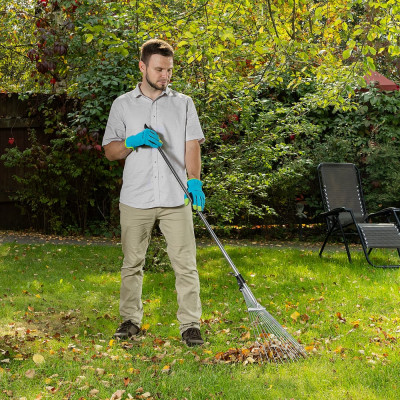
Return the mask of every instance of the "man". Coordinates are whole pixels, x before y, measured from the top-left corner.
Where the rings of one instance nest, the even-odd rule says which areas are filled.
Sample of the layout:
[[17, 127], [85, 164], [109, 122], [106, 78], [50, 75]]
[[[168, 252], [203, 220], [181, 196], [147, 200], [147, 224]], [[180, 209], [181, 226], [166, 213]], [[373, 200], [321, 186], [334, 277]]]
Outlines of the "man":
[[188, 346], [203, 345], [200, 329], [201, 304], [199, 279], [196, 264], [196, 250], [191, 207], [186, 207], [189, 201], [157, 149], [161, 146], [183, 182], [187, 183], [189, 192], [192, 196], [194, 209], [203, 210], [205, 201], [200, 174], [201, 167], [200, 144], [205, 140], [194, 104], [191, 98], [169, 88], [173, 67], [173, 48], [164, 41], [154, 39], [143, 43], [139, 65], [143, 80], [133, 90], [117, 98], [112, 105], [103, 140], [105, 155], [110, 161], [125, 159], [120, 200], [121, 241], [124, 258], [121, 272], [120, 313], [123, 321], [115, 333], [115, 338], [126, 338], [139, 334], [143, 315], [143, 305], [141, 300], [144, 260], [153, 227], [157, 221], [166, 240], [168, 253], [175, 275], [178, 306], [177, 316], [180, 323], [180, 333]]

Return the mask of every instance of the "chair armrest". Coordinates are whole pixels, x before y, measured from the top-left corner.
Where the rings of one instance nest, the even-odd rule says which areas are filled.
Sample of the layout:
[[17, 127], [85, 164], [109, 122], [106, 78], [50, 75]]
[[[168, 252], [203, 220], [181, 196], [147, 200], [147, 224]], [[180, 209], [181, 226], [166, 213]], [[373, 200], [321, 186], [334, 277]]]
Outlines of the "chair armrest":
[[366, 221], [371, 218], [376, 217], [382, 217], [390, 215], [393, 215], [398, 225], [400, 225], [400, 222], [397, 213], [400, 213], [400, 208], [390, 207], [367, 215], [365, 219], [365, 221]]
[[351, 209], [344, 207], [338, 207], [340, 208], [336, 208], [329, 211], [324, 212], [319, 214], [318, 217], [328, 217], [332, 215], [338, 215], [343, 212], [350, 212], [351, 214]]
[[376, 216], [392, 214], [398, 212], [400, 212], [400, 208], [390, 207], [370, 214], [368, 214], [367, 218], [373, 217]]

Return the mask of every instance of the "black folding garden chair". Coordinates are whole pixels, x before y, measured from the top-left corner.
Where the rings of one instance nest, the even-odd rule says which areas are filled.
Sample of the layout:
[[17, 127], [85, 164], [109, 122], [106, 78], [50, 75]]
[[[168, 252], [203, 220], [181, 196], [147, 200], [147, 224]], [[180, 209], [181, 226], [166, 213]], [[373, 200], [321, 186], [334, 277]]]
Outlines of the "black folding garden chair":
[[398, 268], [400, 265], [374, 265], [369, 256], [373, 248], [391, 248], [396, 249], [400, 258], [400, 223], [398, 215], [400, 208], [387, 208], [375, 213], [367, 214], [362, 188], [359, 170], [353, 163], [322, 163], [317, 167], [322, 197], [325, 211], [319, 215], [324, 217], [327, 224], [327, 234], [319, 254], [321, 257], [330, 235], [337, 233], [341, 234], [344, 242], [349, 262], [351, 262], [351, 257], [347, 237], [350, 233], [358, 235], [367, 261], [374, 267], [389, 268]]

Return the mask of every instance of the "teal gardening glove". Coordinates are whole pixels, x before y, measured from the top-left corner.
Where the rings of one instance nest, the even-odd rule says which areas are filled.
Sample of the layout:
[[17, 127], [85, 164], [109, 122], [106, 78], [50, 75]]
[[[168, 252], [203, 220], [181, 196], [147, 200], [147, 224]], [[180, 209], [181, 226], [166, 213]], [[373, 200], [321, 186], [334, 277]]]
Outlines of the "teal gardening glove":
[[162, 142], [156, 132], [150, 129], [145, 129], [138, 134], [127, 137], [125, 141], [125, 147], [133, 150], [140, 146], [146, 145], [153, 148], [157, 148], [162, 146]]
[[[188, 191], [192, 198], [193, 209], [196, 210], [200, 211], [204, 210], [205, 204], [205, 195], [203, 191], [202, 190], [202, 185], [203, 185], [201, 181], [197, 179], [190, 179], [187, 183], [187, 187]], [[184, 199], [185, 205], [188, 205], [190, 201], [186, 194], [185, 193]]]

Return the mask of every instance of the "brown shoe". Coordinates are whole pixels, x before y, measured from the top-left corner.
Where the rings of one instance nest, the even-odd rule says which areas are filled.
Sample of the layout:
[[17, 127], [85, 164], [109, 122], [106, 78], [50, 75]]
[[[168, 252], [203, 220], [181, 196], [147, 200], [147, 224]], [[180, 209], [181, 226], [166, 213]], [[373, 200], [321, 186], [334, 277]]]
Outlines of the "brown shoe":
[[138, 335], [140, 332], [140, 328], [129, 320], [127, 320], [122, 323], [118, 328], [114, 335], [115, 338], [119, 338], [122, 339], [127, 338]]
[[183, 332], [182, 337], [186, 344], [191, 347], [194, 346], [200, 346], [204, 344], [204, 341], [201, 336], [200, 330], [197, 328], [190, 328]]

